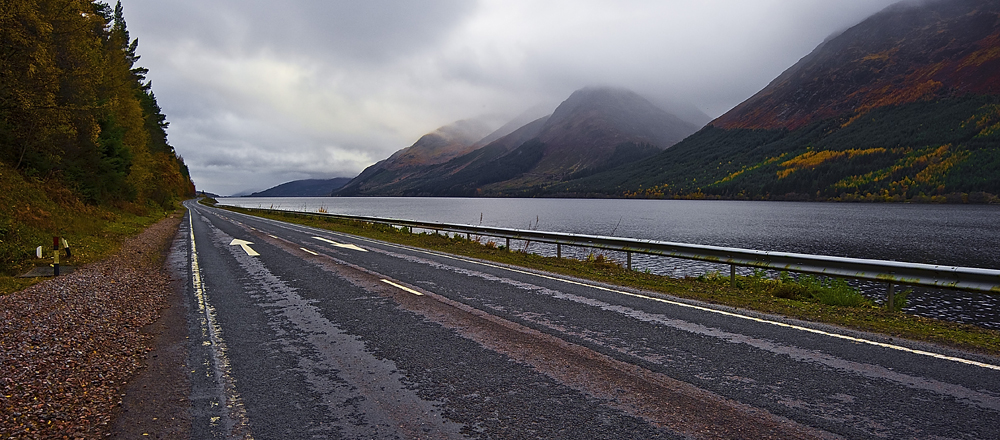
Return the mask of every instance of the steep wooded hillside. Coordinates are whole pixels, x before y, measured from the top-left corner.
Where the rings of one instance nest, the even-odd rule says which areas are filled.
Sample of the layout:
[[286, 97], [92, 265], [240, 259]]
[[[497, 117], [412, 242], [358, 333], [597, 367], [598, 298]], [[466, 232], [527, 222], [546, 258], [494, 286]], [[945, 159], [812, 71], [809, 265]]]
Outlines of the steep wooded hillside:
[[573, 181], [550, 186], [537, 194], [575, 196], [723, 198], [749, 199], [988, 202], [1000, 191], [1000, 2], [977, 0], [901, 2], [828, 40], [754, 96], [672, 148], [642, 162]]
[[778, 128], [797, 129], [813, 121], [850, 113], [858, 115], [875, 108], [966, 95], [991, 95], [1000, 93], [1000, 26], [998, 20], [1000, 2], [979, 0], [936, 0], [916, 2], [904, 2], [889, 7], [840, 34], [826, 41], [752, 97], [711, 123], [718, 128]]
[[83, 0], [5, 0], [0, 7], [0, 192], [0, 273], [6, 275], [30, 256], [29, 250], [56, 235], [82, 234], [101, 229], [101, 224], [123, 212], [135, 216], [175, 209], [178, 201], [195, 193], [185, 164], [167, 141], [167, 124], [146, 77], [147, 70], [138, 66], [138, 41], [130, 38], [121, 5], [111, 8], [106, 3]]
[[0, 17], [3, 61], [0, 65], [0, 159], [27, 177], [65, 185], [86, 202], [95, 204], [148, 203], [166, 204], [193, 191], [186, 167], [166, 140], [166, 120], [145, 77], [147, 70], [138, 66], [137, 41], [130, 39], [120, 3], [113, 10], [105, 3], [77, 0], [8, 0]]

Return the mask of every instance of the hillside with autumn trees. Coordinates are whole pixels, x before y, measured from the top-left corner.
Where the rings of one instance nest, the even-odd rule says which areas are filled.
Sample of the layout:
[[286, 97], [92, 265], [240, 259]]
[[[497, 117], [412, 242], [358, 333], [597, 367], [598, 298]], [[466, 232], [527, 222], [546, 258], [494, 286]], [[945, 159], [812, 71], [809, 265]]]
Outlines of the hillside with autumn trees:
[[678, 144], [642, 162], [579, 179], [533, 189], [533, 195], [792, 200], [893, 201], [973, 203], [997, 202], [1000, 191], [1000, 2], [993, 0], [949, 0], [899, 3], [830, 38], [756, 94]]
[[194, 194], [194, 187], [184, 163], [167, 140], [167, 124], [146, 77], [148, 71], [138, 65], [138, 41], [130, 38], [121, 6], [82, 0], [4, 0], [0, 9], [0, 147], [0, 245], [0, 272], [8, 273], [21, 265], [34, 246], [51, 240], [50, 235], [84, 236], [126, 216], [142, 216], [176, 209], [180, 200]]

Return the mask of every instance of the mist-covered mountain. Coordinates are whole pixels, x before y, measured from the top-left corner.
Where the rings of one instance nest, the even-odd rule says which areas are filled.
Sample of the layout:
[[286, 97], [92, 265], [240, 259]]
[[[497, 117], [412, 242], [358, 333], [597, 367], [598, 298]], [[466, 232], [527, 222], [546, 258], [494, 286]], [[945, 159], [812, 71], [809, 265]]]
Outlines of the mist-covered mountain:
[[[426, 162], [419, 166], [409, 166], [404, 173], [394, 170], [390, 165], [413, 146], [398, 152], [386, 160], [370, 167], [339, 191], [337, 195], [441, 195], [458, 196], [522, 194], [547, 184], [598, 172], [622, 164], [648, 157], [675, 144], [699, 128], [655, 106], [640, 96], [628, 90], [605, 87], [593, 87], [576, 91], [550, 115], [529, 122], [508, 133], [495, 132], [476, 142], [465, 141], [465, 150], [446, 161]], [[507, 124], [503, 130], [511, 129], [517, 124]]]
[[544, 173], [546, 178], [526, 176], [528, 180], [559, 180], [568, 175], [600, 167], [606, 164], [624, 144], [651, 150], [669, 148], [699, 128], [655, 106], [637, 94], [624, 89], [602, 87], [598, 88], [586, 88], [575, 92], [556, 109], [548, 119], [536, 139], [544, 145], [543, 154], [536, 166], [531, 171], [536, 174]]
[[252, 193], [247, 197], [321, 197], [330, 196], [332, 192], [339, 189], [352, 179], [350, 178], [334, 178], [330, 179], [309, 179], [292, 181], [281, 184], [263, 191]]
[[363, 170], [361, 174], [338, 190], [351, 195], [372, 193], [378, 188], [394, 185], [407, 179], [431, 166], [443, 163], [454, 158], [471, 152], [482, 146], [476, 142], [487, 136], [493, 135], [489, 126], [484, 122], [476, 120], [462, 120], [442, 127], [421, 137], [412, 145], [396, 152], [389, 157]]
[[1000, 2], [981, 0], [936, 0], [895, 4], [826, 41], [759, 92], [674, 147], [644, 161], [577, 180], [547, 187], [543, 194], [643, 197], [717, 197], [738, 199], [972, 201], [992, 200], [1000, 188]]

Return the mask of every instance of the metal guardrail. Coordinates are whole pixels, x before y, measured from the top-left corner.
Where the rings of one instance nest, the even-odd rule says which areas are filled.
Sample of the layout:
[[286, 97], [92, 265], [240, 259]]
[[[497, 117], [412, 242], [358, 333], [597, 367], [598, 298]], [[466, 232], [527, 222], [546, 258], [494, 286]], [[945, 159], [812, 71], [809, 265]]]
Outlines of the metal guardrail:
[[636, 253], [694, 260], [730, 265], [730, 278], [735, 284], [735, 268], [738, 266], [884, 282], [888, 284], [887, 304], [892, 304], [894, 285], [907, 285], [1000, 293], [1000, 270], [815, 255], [764, 251], [703, 245], [623, 238], [444, 223], [437, 223], [398, 219], [263, 209], [258, 210], [358, 221], [404, 227], [490, 237], [504, 238], [510, 250], [510, 240], [526, 240], [557, 245], [557, 255], [561, 257], [561, 246], [565, 245], [627, 252], [628, 266], [631, 270], [631, 254]]

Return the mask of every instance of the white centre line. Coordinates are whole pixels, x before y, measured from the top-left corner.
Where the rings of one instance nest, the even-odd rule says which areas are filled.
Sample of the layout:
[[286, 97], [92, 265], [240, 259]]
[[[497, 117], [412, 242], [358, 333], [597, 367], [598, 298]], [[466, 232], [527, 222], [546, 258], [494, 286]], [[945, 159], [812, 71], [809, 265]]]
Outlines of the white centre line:
[[385, 279], [381, 279], [381, 281], [392, 286], [396, 287], [400, 289], [418, 296], [423, 296], [423, 293], [421, 293], [417, 291]]
[[301, 250], [313, 255], [316, 256], [321, 255], [318, 253], [302, 247], [300, 247]]

